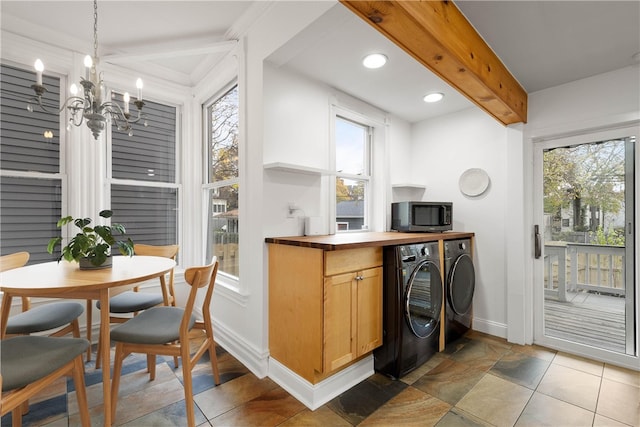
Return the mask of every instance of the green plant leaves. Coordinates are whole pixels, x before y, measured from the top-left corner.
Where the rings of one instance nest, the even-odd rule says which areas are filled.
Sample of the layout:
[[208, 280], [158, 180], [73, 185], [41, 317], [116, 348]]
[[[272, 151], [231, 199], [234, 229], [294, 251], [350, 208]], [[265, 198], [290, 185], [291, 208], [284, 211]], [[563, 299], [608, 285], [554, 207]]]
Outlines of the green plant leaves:
[[[66, 246], [63, 247], [58, 262], [64, 259], [68, 261], [78, 261], [82, 258], [87, 258], [92, 264], [97, 266], [102, 265], [110, 254], [112, 246], [117, 246], [119, 251], [122, 255], [134, 256], [133, 241], [130, 239], [117, 241], [113, 234], [116, 233], [125, 237], [126, 229], [122, 224], [103, 225], [89, 226], [92, 222], [92, 218], [79, 218], [75, 219], [70, 216], [67, 216], [60, 219], [57, 223], [58, 228], [73, 222], [81, 231], [70, 239]], [[62, 237], [54, 237], [48, 242], [47, 251], [52, 254], [56, 246], [62, 241]], [[99, 212], [99, 216], [105, 218], [111, 218], [114, 213], [110, 210], [103, 210]]]
[[70, 216], [65, 216], [67, 217], [62, 217], [57, 223], [57, 227], [61, 227], [73, 221], [73, 218]]
[[50, 240], [47, 247], [47, 251], [49, 254], [53, 254], [54, 247], [62, 241], [62, 238], [60, 237], [56, 237], [51, 239]]
[[78, 228], [83, 229], [89, 224], [92, 222], [90, 218], [86, 218], [80, 219], [81, 218], [74, 220], [74, 223]]
[[121, 254], [127, 256], [133, 256], [134, 254], [134, 244], [133, 242], [129, 237], [126, 242], [121, 242], [123, 241], [116, 242], [116, 243]]

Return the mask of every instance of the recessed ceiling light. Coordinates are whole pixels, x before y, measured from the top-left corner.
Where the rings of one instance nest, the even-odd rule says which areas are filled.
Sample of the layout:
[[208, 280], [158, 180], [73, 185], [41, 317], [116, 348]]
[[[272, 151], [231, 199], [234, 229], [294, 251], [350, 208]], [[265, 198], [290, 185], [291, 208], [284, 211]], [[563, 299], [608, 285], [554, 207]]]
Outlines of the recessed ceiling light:
[[370, 54], [366, 56], [363, 60], [363, 65], [367, 68], [374, 69], [382, 67], [386, 64], [388, 57], [383, 54], [377, 53], [373, 53], [375, 54]]
[[432, 103], [437, 102], [443, 99], [444, 95], [444, 94], [437, 92], [433, 92], [435, 93], [430, 93], [424, 96], [423, 100], [428, 103]]

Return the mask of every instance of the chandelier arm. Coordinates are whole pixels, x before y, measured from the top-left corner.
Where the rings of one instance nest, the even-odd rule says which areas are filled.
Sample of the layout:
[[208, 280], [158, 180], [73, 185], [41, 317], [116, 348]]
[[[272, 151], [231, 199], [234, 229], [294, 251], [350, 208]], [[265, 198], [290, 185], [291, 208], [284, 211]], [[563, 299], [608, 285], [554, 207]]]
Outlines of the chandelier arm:
[[71, 114], [73, 115], [69, 118], [69, 122], [75, 126], [81, 126], [84, 121], [84, 115], [82, 114]]
[[[83, 109], [88, 107], [88, 102], [84, 98], [75, 96], [75, 97], [68, 97], [59, 109], [46, 106], [42, 101], [42, 96], [36, 96], [31, 98], [28, 102], [30, 104], [35, 104], [41, 108], [44, 112], [49, 113], [60, 113], [66, 108], [76, 111], [77, 110]], [[79, 104], [83, 104], [82, 108]]]
[[74, 96], [66, 99], [60, 111], [61, 112], [65, 107], [75, 112], [81, 110], [85, 110], [90, 107], [90, 103], [88, 99], [82, 97]]
[[139, 108], [137, 117], [132, 119], [131, 114], [123, 111], [119, 104], [110, 101], [103, 104], [104, 111], [110, 115], [110, 116], [116, 123], [121, 122], [125, 122], [128, 124], [133, 124], [137, 123], [144, 117], [141, 113], [141, 111]]

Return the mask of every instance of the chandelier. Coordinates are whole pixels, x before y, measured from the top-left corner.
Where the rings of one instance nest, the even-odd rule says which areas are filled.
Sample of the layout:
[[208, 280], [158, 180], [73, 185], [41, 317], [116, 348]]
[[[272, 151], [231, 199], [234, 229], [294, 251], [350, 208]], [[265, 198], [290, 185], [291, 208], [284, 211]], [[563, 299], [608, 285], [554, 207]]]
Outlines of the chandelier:
[[[137, 98], [133, 103], [138, 111], [135, 117], [130, 113], [130, 106], [131, 98], [128, 92], [123, 94], [124, 108], [111, 99], [111, 92], [106, 90], [101, 73], [98, 73], [97, 67], [99, 60], [97, 53], [98, 46], [97, 25], [98, 20], [97, 5], [97, 0], [94, 0], [93, 56], [87, 55], [84, 60], [85, 76], [81, 78], [80, 85], [84, 93], [80, 97], [78, 93], [78, 87], [75, 83], [71, 85], [70, 90], [71, 96], [65, 100], [58, 112], [59, 114], [66, 108], [69, 113], [69, 129], [71, 125], [78, 127], [85, 121], [96, 141], [108, 122], [113, 122], [119, 131], [127, 132], [130, 137], [133, 133], [132, 125], [142, 120], [145, 127], [148, 124], [142, 112], [143, 105], [142, 94], [143, 83], [139, 77], [136, 82]], [[31, 86], [36, 96], [29, 101], [27, 109], [32, 112], [35, 104], [44, 111], [50, 113], [55, 112], [43, 105], [42, 96], [47, 90], [42, 82], [42, 74], [45, 65], [38, 58], [35, 62], [36, 78], [36, 84]]]

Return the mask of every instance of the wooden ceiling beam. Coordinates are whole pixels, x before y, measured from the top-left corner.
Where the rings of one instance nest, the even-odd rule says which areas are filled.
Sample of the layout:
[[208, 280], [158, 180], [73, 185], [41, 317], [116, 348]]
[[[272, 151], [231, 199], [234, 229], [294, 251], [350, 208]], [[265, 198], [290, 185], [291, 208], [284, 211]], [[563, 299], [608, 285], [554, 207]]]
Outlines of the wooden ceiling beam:
[[422, 64], [444, 80], [501, 123], [505, 125], [527, 121], [527, 93], [459, 10], [452, 1], [400, 1], [394, 0], [380, 1], [340, 0], [340, 2], [391, 40]]

